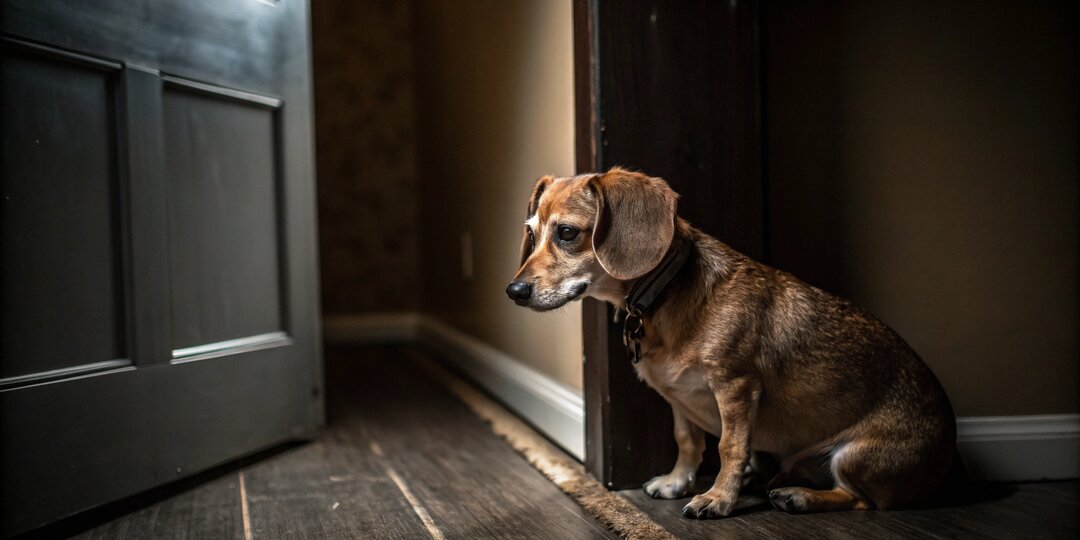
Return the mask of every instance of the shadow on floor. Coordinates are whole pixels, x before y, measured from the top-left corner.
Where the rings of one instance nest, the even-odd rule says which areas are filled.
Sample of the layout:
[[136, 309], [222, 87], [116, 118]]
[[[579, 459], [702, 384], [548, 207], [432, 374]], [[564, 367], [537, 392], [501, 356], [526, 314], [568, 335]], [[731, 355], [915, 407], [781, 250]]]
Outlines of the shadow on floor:
[[79, 513], [51, 524], [14, 537], [13, 540], [59, 538], [68, 538], [122, 518], [137, 511], [169, 500], [221, 478], [236, 474], [240, 470], [289, 451], [303, 445], [306, 441], [290, 441], [222, 465], [195, 474], [189, 477], [110, 503]]

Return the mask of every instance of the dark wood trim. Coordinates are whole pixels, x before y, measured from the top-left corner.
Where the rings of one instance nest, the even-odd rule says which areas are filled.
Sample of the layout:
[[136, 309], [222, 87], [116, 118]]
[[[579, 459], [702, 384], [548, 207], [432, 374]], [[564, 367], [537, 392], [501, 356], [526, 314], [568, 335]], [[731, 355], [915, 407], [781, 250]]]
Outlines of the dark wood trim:
[[129, 346], [130, 354], [136, 364], [142, 366], [165, 363], [171, 359], [171, 325], [167, 217], [167, 187], [163, 171], [162, 82], [158, 71], [128, 64], [122, 73], [118, 98], [122, 224], [125, 240], [125, 267]]
[[289, 346], [295, 343], [283, 330], [264, 334], [205, 344], [173, 350], [171, 363], [176, 364], [244, 353], [271, 348]]
[[[617, 164], [663, 177], [681, 194], [679, 213], [700, 228], [753, 257], [761, 257], [764, 251], [764, 232], [758, 19], [759, 5], [751, 0], [735, 3], [666, 3], [653, 0], [574, 0], [576, 159], [578, 173], [604, 170]], [[622, 347], [619, 328], [608, 305], [587, 299], [583, 305], [585, 407], [586, 411], [586, 468], [600, 481], [613, 490], [638, 486], [650, 477], [670, 470], [675, 454], [670, 407], [639, 380]]]
[[[586, 298], [583, 302], [584, 366], [584, 384], [586, 431], [585, 468], [602, 482], [611, 476], [604, 468], [610, 463], [604, 419], [609, 416], [602, 397], [608, 393], [606, 375], [609, 360], [612, 356], [610, 341], [606, 337], [611, 309], [606, 303]], [[599, 145], [600, 139], [598, 102], [599, 94], [595, 21], [598, 0], [575, 0], [573, 5], [575, 92], [575, 155], [576, 169], [579, 174], [596, 171], [601, 168]]]
[[283, 101], [278, 98], [201, 82], [172, 75], [165, 74], [160, 77], [166, 85], [182, 88], [193, 92], [231, 100], [272, 109], [278, 109], [283, 105]]
[[17, 376], [0, 379], [0, 392], [48, 382], [110, 372], [121, 369], [132, 369], [132, 362], [127, 359], [116, 359], [103, 361]]
[[[286, 237], [289, 227], [290, 210], [289, 209], [288, 176], [286, 170], [287, 144], [285, 128], [287, 112], [284, 107], [284, 101], [279, 101], [279, 105], [272, 111], [273, 115], [274, 175], [275, 221], [278, 255], [279, 286], [278, 290], [279, 300], [280, 329], [290, 338], [294, 334], [293, 314], [293, 297], [291, 289], [292, 278], [289, 261], [294, 257], [290, 253], [290, 244]], [[314, 178], [313, 171], [310, 176]]]
[[69, 62], [83, 66], [106, 71], [119, 71], [124, 67], [121, 63], [109, 60], [37, 43], [4, 35], [0, 37], [0, 41], [6, 46], [15, 47], [27, 52]]
[[599, 97], [596, 32], [594, 27], [597, 0], [575, 0], [573, 5], [574, 73], [575, 97], [575, 160], [577, 173], [585, 173], [598, 170], [601, 165], [598, 145], [600, 137], [597, 105]]

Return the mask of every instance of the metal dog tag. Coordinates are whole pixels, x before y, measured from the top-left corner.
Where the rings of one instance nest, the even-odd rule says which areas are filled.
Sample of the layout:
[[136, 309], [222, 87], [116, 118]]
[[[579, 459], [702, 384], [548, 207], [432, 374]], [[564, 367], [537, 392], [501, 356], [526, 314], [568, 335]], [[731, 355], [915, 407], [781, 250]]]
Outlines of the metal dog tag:
[[632, 309], [627, 312], [624, 320], [623, 335], [623, 342], [631, 359], [633, 364], [637, 363], [642, 359], [641, 352], [640, 340], [644, 335], [644, 323], [640, 312], [636, 309]]

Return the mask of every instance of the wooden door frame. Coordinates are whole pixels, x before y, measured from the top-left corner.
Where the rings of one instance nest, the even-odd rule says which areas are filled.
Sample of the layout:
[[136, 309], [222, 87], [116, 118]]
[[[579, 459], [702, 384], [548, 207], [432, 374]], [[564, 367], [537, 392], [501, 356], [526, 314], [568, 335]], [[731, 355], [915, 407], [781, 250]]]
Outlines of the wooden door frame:
[[[574, 0], [575, 124], [576, 167], [579, 173], [605, 170], [617, 164], [666, 178], [681, 195], [680, 214], [702, 229], [752, 257], [765, 258], [765, 198], [762, 151], [759, 10], [756, 0], [727, 3], [673, 3], [656, 0]], [[611, 306], [588, 298], [583, 304], [586, 469], [611, 490], [636, 487], [649, 478], [670, 470], [676, 455], [670, 408], [661, 397], [639, 380], [625, 354]], [[642, 114], [642, 104], [668, 112], [671, 116]]]

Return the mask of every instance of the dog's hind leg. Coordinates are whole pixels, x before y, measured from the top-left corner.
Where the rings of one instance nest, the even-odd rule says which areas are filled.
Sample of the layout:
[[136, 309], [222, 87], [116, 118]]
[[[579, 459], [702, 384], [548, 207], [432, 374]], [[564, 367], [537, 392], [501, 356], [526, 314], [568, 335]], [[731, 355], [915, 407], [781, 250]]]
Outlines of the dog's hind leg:
[[[871, 504], [859, 497], [845, 474], [850, 464], [852, 444], [846, 443], [834, 447], [824, 455], [815, 452], [811, 457], [794, 464], [793, 468], [804, 465], [806, 461], [816, 461], [830, 468], [832, 479], [836, 486], [831, 489], [817, 489], [801, 486], [780, 487], [769, 491], [768, 496], [772, 505], [778, 509], [791, 513], [834, 511], [872, 508]], [[823, 464], [820, 458], [826, 458]]]
[[924, 497], [940, 484], [945, 472], [952, 462], [951, 454], [942, 455], [947, 448], [936, 453], [925, 450], [925, 441], [915, 437], [889, 437], [886, 432], [870, 432], [861, 439], [836, 445], [829, 451], [829, 468], [835, 486], [831, 489], [812, 489], [804, 487], [779, 487], [769, 492], [770, 502], [779, 509], [789, 512], [814, 512], [855, 509], [888, 508], [904, 505]]
[[769, 492], [769, 501], [778, 509], [791, 513], [833, 511], [871, 508], [870, 505], [842, 487], [838, 486], [830, 490], [818, 490], [801, 487], [791, 487], [775, 489]]

